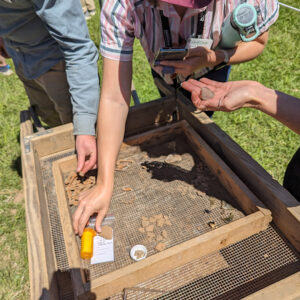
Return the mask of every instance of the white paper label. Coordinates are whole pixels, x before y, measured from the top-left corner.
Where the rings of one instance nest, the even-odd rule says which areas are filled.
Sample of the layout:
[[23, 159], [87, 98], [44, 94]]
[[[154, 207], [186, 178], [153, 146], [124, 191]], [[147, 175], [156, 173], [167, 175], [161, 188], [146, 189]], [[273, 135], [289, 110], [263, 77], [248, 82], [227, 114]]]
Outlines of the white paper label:
[[212, 39], [207, 39], [193, 38], [189, 38], [187, 42], [186, 48], [190, 49], [198, 47], [205, 47], [209, 49], [211, 49], [211, 48], [213, 41]]
[[111, 240], [107, 240], [100, 236], [95, 236], [93, 242], [93, 256], [91, 259], [91, 264], [96, 264], [101, 263], [114, 261], [114, 246], [113, 237]]

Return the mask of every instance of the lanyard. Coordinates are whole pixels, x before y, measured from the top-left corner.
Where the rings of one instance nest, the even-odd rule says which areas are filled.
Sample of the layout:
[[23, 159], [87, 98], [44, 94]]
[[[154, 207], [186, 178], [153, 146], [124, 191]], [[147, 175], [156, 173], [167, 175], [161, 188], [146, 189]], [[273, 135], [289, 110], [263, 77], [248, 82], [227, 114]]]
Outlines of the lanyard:
[[[169, 23], [169, 19], [165, 16], [164, 15], [162, 10], [160, 10], [160, 14], [163, 31], [163, 35], [165, 43], [165, 47], [168, 48], [172, 48], [172, 39], [170, 27]], [[206, 10], [201, 12], [198, 15], [197, 30], [196, 34], [193, 34], [193, 37], [197, 37], [202, 36], [204, 27], [205, 16], [206, 14]]]

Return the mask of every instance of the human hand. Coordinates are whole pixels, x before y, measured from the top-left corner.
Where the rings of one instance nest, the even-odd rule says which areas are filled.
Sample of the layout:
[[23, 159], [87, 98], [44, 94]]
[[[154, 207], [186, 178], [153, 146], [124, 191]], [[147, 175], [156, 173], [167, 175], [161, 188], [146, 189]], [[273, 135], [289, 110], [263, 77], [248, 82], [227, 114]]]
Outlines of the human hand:
[[175, 73], [179, 75], [187, 76], [202, 68], [212, 66], [216, 64], [216, 57], [214, 51], [203, 47], [196, 47], [198, 48], [189, 49], [188, 54], [183, 60], [161, 61], [159, 65], [158, 70], [164, 73], [165, 67], [169, 68], [173, 68]]
[[[244, 107], [254, 107], [259, 104], [255, 101], [255, 94], [254, 87], [256, 83], [252, 81], [243, 81], [221, 82], [217, 82], [206, 78], [202, 78], [198, 81], [193, 79], [183, 82], [181, 86], [188, 91], [191, 92], [191, 99], [193, 103], [198, 109], [206, 111], [207, 110], [215, 111], [218, 110], [230, 112], [238, 109]], [[210, 89], [214, 94], [213, 98], [204, 101], [201, 97], [201, 88], [204, 87]]]
[[88, 171], [97, 167], [97, 155], [96, 140], [95, 136], [87, 135], [80, 135], [76, 136], [76, 147], [77, 155], [78, 159], [76, 172], [80, 172], [84, 174]]
[[79, 204], [73, 216], [73, 227], [76, 234], [82, 235], [84, 229], [90, 218], [94, 213], [98, 214], [96, 218], [95, 228], [97, 232], [101, 232], [101, 224], [109, 208], [110, 200], [112, 196], [112, 189], [103, 188], [99, 185], [97, 183], [94, 187], [81, 193], [79, 197]]

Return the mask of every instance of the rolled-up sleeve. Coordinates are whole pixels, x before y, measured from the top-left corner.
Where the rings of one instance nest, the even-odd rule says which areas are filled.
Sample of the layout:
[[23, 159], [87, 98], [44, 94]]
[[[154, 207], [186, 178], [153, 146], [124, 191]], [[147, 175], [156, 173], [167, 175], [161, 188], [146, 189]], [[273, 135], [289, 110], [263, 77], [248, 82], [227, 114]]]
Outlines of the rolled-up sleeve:
[[277, 0], [261, 0], [259, 1], [260, 15], [258, 19], [258, 25], [260, 32], [261, 33], [262, 33], [268, 30], [271, 25], [276, 21], [279, 15], [279, 4]]
[[134, 10], [131, 1], [127, 0], [122, 1], [110, 0], [105, 0], [101, 12], [101, 34], [100, 51], [102, 56], [113, 60], [128, 61], [132, 61], [133, 50], [134, 36], [133, 15]]
[[96, 46], [90, 38], [86, 23], [79, 0], [70, 1], [68, 0], [32, 0], [35, 7], [36, 13], [42, 20], [50, 34], [57, 42], [65, 58], [67, 79], [70, 87], [71, 100], [73, 108], [73, 113], [74, 135], [95, 135], [95, 125], [97, 116], [100, 90], [99, 85], [98, 66], [97, 68], [98, 52]]

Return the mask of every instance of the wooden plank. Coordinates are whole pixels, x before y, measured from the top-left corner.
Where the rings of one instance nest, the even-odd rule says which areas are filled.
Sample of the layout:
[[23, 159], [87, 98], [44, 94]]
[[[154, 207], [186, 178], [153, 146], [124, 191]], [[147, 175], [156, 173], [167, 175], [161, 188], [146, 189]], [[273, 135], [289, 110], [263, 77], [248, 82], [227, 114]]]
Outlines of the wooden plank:
[[70, 150], [75, 149], [75, 140], [73, 134], [73, 126], [70, 122], [69, 124], [59, 126], [43, 132], [45, 134], [41, 135], [35, 134], [30, 137], [31, 141], [39, 156], [39, 158], [69, 149]]
[[174, 88], [165, 82], [163, 79], [156, 77], [155, 79], [154, 77], [154, 82], [158, 89], [163, 93], [168, 96], [172, 96], [173, 94], [175, 97], [176, 92], [175, 88]]
[[237, 204], [246, 214], [250, 214], [260, 209], [264, 214], [269, 216], [268, 223], [272, 221], [271, 213], [264, 205], [248, 188], [236, 175], [220, 158], [207, 144], [193, 129], [186, 121], [182, 121], [182, 127], [186, 136], [192, 147], [198, 156], [201, 157], [212, 172], [219, 180], [228, 192], [234, 197]]
[[195, 108], [188, 99], [178, 93], [177, 97], [180, 119], [185, 119], [207, 143], [250, 189], [271, 211], [274, 222], [286, 237], [299, 252], [300, 250], [300, 203], [286, 190], [275, 180], [253, 159], [209, 118], [203, 113], [198, 114], [194, 113]]
[[66, 251], [68, 262], [69, 267], [71, 271], [72, 281], [77, 283], [73, 285], [73, 289], [75, 296], [82, 294], [84, 291], [84, 287], [85, 279], [80, 270], [83, 267], [81, 262], [79, 249], [77, 244], [76, 237], [73, 231], [72, 222], [68, 202], [64, 188], [64, 184], [63, 171], [66, 173], [73, 171], [76, 167], [77, 160], [75, 155], [58, 160], [54, 162], [52, 167], [56, 190], [58, 204], [58, 208], [60, 213], [60, 220], [62, 225], [62, 229], [64, 238]]
[[126, 123], [125, 132], [125, 137], [147, 131], [169, 123], [173, 121], [173, 117], [174, 113], [177, 117], [177, 110], [175, 101], [175, 97], [167, 97], [157, 100], [153, 101], [136, 106], [131, 107], [128, 116]]
[[[125, 137], [135, 134], [143, 132], [150, 129], [157, 128], [165, 124], [171, 123], [173, 120], [173, 114], [177, 115], [177, 110], [174, 97], [168, 97], [136, 106], [130, 108], [126, 124]], [[45, 134], [41, 135], [35, 134], [30, 137], [38, 153], [40, 158], [49, 155], [69, 149], [74, 149], [75, 143], [73, 133], [73, 126], [71, 123], [64, 125], [53, 128], [44, 132]]]
[[150, 279], [208, 254], [221, 249], [266, 229], [266, 217], [262, 212], [258, 211], [250, 215], [195, 238], [161, 252], [153, 255], [139, 262], [135, 263], [91, 281], [91, 292], [97, 296], [97, 299], [104, 299], [123, 290], [124, 288], [128, 288]]
[[38, 185], [36, 179], [36, 169], [33, 155], [33, 151], [25, 151], [25, 138], [33, 133], [29, 119], [26, 120], [26, 113], [22, 112], [21, 115], [21, 123], [20, 138], [22, 161], [22, 166], [23, 182], [25, 198], [26, 227], [27, 231], [27, 243], [28, 251], [30, 287], [30, 296], [32, 300], [39, 299], [58, 299], [58, 293], [54, 274], [55, 270], [55, 265], [53, 265], [53, 259], [45, 247], [47, 244], [45, 241], [42, 226], [41, 210], [38, 191]]
[[294, 274], [269, 286], [255, 293], [244, 298], [242, 299], [247, 300], [264, 300], [268, 299], [277, 300], [299, 300], [300, 298], [300, 272], [298, 272]]

